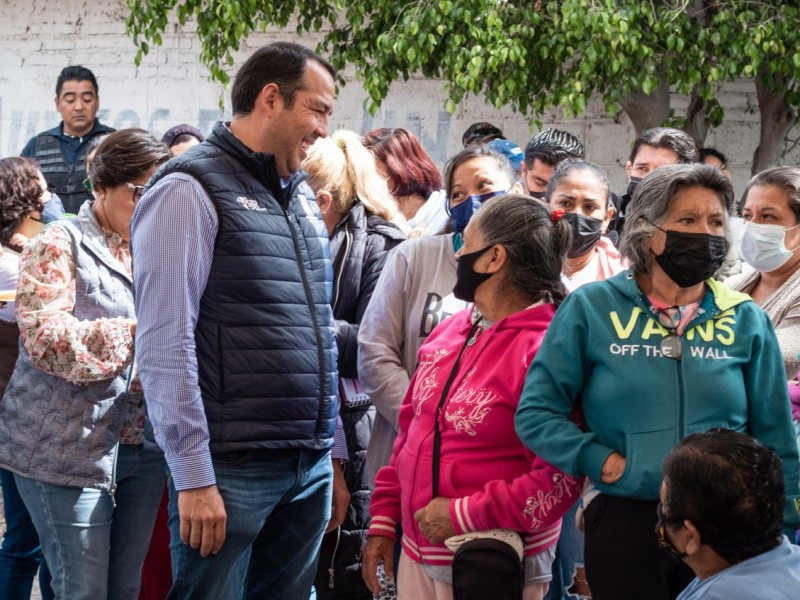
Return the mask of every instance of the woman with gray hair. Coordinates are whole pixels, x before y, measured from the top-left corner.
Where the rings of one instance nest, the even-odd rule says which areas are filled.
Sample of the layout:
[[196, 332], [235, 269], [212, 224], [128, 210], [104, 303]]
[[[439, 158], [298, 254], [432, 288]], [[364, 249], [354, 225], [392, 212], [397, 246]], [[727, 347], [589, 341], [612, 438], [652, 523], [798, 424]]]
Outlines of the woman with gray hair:
[[722, 427], [750, 434], [781, 455], [786, 489], [792, 491], [783, 514], [787, 533], [800, 523], [794, 502], [798, 497], [798, 456], [793, 436], [784, 368], [776, 337], [768, 317], [748, 296], [729, 290], [711, 277], [723, 260], [728, 246], [727, 220], [734, 193], [728, 180], [714, 167], [695, 164], [660, 167], [643, 180], [634, 194], [620, 250], [632, 267], [610, 279], [578, 288], [562, 304], [529, 371], [515, 421], [518, 435], [533, 452], [572, 475], [586, 475], [590, 484], [584, 490], [585, 559], [589, 584], [594, 600], [674, 599], [692, 578], [692, 571], [659, 549], [654, 537], [663, 459], [677, 442], [692, 433]]

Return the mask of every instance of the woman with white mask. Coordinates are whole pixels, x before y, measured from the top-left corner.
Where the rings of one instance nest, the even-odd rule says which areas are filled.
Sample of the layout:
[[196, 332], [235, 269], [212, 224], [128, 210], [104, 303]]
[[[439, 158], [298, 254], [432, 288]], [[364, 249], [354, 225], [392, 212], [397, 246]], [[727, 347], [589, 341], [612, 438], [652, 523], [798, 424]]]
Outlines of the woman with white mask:
[[794, 380], [800, 367], [798, 356], [800, 349], [800, 168], [783, 166], [767, 169], [753, 177], [746, 188], [742, 205], [742, 216], [745, 222], [739, 252], [746, 264], [742, 273], [727, 280], [726, 284], [734, 290], [748, 293], [766, 312], [774, 325], [785, 364], [788, 380]]

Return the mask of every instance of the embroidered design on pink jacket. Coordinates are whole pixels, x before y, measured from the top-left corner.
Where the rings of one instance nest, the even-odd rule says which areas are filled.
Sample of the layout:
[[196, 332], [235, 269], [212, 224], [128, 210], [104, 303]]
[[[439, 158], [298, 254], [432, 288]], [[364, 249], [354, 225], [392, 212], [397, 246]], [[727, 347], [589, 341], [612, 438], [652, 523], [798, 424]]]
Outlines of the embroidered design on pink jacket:
[[552, 509], [560, 504], [560, 502], [564, 496], [570, 493], [570, 489], [576, 485], [578, 480], [568, 475], [560, 473], [554, 473], [552, 479], [555, 486], [545, 494], [540, 490], [533, 496], [527, 498], [526, 507], [522, 512], [532, 520], [531, 529], [532, 531], [542, 526], [543, 520]]
[[419, 363], [415, 375], [414, 401], [415, 411], [415, 415], [420, 415], [425, 404], [432, 398], [436, 396], [435, 392], [438, 388], [438, 380], [437, 376], [439, 369], [438, 362], [451, 352], [446, 349], [437, 349], [435, 352], [425, 355]]

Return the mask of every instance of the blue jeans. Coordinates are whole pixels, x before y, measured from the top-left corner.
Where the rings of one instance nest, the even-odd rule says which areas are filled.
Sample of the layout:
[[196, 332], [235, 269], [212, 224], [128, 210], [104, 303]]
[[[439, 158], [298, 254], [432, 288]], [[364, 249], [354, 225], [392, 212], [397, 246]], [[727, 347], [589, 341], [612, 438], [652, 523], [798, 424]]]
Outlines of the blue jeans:
[[220, 453], [212, 456], [219, 493], [222, 497], [227, 515], [226, 537], [220, 553], [205, 558], [181, 541], [176, 489], [170, 481], [170, 513], [171, 551], [174, 581], [168, 599], [231, 600], [245, 598], [251, 599], [294, 600], [309, 598], [315, 575], [319, 546], [331, 513], [332, 468], [329, 451], [292, 450]]
[[113, 500], [108, 492], [95, 489], [54, 485], [15, 475], [20, 493], [39, 533], [43, 552], [53, 576], [52, 585], [56, 598], [68, 600], [136, 600], [140, 590], [142, 564], [147, 551], [166, 476], [163, 454], [153, 442], [145, 441], [144, 446], [120, 445], [117, 462], [117, 489]]
[[35, 576], [39, 571], [39, 582], [43, 600], [52, 600], [54, 596], [50, 584], [50, 574], [41, 551], [38, 535], [27, 510], [18, 492], [13, 473], [4, 469], [0, 469], [0, 484], [2, 488], [6, 528], [0, 549], [0, 598], [7, 600], [29, 600]]
[[544, 600], [568, 600], [580, 597], [569, 592], [574, 582], [575, 571], [579, 566], [583, 567], [584, 542], [583, 535], [577, 527], [575, 517], [578, 506], [577, 501], [563, 518], [561, 533], [557, 543], [556, 556], [552, 566], [553, 578]]

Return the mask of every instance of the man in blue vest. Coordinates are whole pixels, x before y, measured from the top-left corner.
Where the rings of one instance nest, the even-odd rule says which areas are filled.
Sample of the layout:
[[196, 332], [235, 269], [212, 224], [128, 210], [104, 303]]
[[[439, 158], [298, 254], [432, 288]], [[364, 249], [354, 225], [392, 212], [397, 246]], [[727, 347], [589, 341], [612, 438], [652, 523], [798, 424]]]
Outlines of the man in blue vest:
[[100, 123], [96, 116], [99, 106], [98, 84], [94, 75], [90, 70], [81, 66], [66, 66], [57, 78], [55, 105], [63, 121], [52, 129], [42, 132], [30, 139], [20, 155], [36, 159], [47, 182], [49, 191], [60, 198], [67, 213], [76, 214], [85, 200], [93, 198], [82, 182], [88, 177], [85, 171], [85, 159], [91, 140], [96, 136], [109, 133], [115, 130]]
[[336, 450], [332, 453], [337, 420], [336, 352], [330, 298], [332, 283], [326, 229], [300, 166], [314, 140], [326, 136], [335, 94], [335, 69], [314, 52], [296, 44], [277, 42], [257, 50], [238, 71], [231, 92], [233, 116], [229, 123], [218, 122], [210, 136], [164, 166], [153, 177], [133, 216], [131, 241], [137, 318], [136, 357], [155, 434], [171, 472], [170, 519], [174, 584], [169, 598], [296, 600], [309, 597], [315, 573], [317, 552], [324, 531], [340, 524], [349, 499]]

